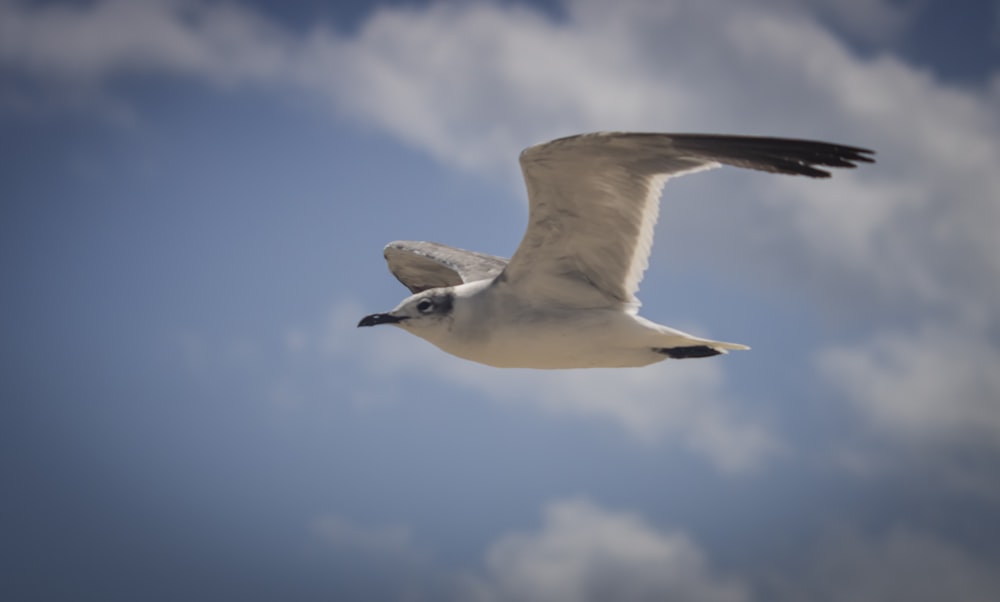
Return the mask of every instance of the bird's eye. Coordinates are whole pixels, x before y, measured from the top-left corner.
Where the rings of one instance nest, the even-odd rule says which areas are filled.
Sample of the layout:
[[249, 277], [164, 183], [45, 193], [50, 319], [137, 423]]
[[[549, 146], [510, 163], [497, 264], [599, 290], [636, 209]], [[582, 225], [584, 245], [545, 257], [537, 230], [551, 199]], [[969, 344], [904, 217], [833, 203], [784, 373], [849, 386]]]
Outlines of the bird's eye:
[[433, 307], [433, 303], [428, 299], [424, 299], [419, 302], [416, 307], [421, 312], [427, 312]]

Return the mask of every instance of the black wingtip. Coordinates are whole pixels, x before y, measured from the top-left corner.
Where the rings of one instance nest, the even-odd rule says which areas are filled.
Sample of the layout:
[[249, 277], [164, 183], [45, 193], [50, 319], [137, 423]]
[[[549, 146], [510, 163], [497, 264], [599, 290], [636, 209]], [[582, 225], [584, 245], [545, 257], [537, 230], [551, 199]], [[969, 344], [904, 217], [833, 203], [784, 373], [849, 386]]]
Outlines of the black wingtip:
[[751, 161], [761, 161], [762, 164], [750, 166], [759, 169], [792, 175], [799, 175], [816, 178], [830, 178], [832, 174], [827, 168], [853, 169], [858, 167], [859, 163], [875, 163], [874, 155], [875, 151], [865, 148], [807, 140], [764, 139], [758, 148], [748, 149], [745, 158]]
[[677, 134], [671, 136], [679, 148], [704, 155], [734, 166], [790, 175], [798, 175], [816, 178], [830, 178], [831, 174], [827, 168], [856, 168], [859, 163], [874, 163], [875, 151], [866, 148], [812, 140], [787, 138], [701, 134]]

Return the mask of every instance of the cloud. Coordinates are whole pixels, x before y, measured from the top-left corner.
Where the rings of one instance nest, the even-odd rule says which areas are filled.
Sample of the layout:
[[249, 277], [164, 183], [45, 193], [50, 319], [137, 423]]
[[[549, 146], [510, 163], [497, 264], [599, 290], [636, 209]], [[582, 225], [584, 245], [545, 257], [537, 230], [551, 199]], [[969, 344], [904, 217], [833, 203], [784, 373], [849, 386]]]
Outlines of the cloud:
[[812, 3], [820, 15], [826, 16], [848, 31], [870, 42], [884, 44], [892, 41], [911, 23], [917, 9], [922, 4], [922, 0], [911, 0], [902, 2], [887, 0], [814, 0]]
[[1000, 355], [996, 349], [965, 333], [930, 328], [916, 334], [881, 334], [871, 343], [859, 349], [847, 347], [825, 350], [819, 361], [828, 379], [846, 393], [853, 404], [869, 417], [871, 424], [882, 432], [923, 440], [961, 442], [974, 446], [995, 445], [1000, 439], [1000, 415], [995, 408], [1000, 395], [1000, 375], [995, 368], [1000, 364]]
[[996, 599], [1000, 592], [1000, 581], [992, 564], [940, 538], [898, 526], [882, 536], [865, 536], [850, 528], [839, 529], [825, 539], [814, 555], [809, 555], [805, 568], [793, 577], [783, 577], [776, 599], [808, 602], [815, 600], [849, 600], [857, 602], [929, 602], [943, 600], [983, 601]]
[[[786, 449], [765, 420], [745, 410], [743, 400], [727, 391], [724, 360], [668, 361], [652, 369], [543, 371], [494, 369], [449, 356], [417, 338], [391, 328], [358, 330], [355, 326], [359, 317], [367, 312], [354, 300], [338, 302], [314, 324], [301, 324], [275, 334], [271, 342], [242, 340], [214, 343], [188, 332], [169, 342], [183, 364], [196, 375], [230, 368], [236, 363], [272, 381], [260, 387], [274, 406], [290, 410], [313, 407], [334, 395], [360, 406], [393, 403], [407, 399], [408, 383], [430, 380], [476, 400], [505, 404], [512, 408], [523, 408], [563, 420], [582, 420], [606, 424], [645, 446], [675, 445], [706, 460], [722, 472], [735, 475], [752, 472]], [[260, 352], [261, 347], [274, 347], [274, 357], [266, 358]], [[359, 374], [357, 379], [344, 379], [346, 373]]]
[[851, 449], [844, 452], [845, 467], [858, 474], [877, 477], [891, 470], [915, 471], [921, 480], [929, 479], [952, 490], [1000, 499], [1000, 483], [996, 481], [995, 467], [1000, 454], [1000, 375], [995, 368], [1000, 362], [1000, 351], [981, 334], [929, 325], [917, 332], [883, 332], [857, 346], [846, 345], [827, 349], [818, 354], [816, 362], [829, 385], [840, 392], [863, 421], [864, 428], [848, 441]]
[[565, 499], [546, 504], [542, 526], [534, 532], [509, 532], [498, 537], [487, 547], [483, 564], [471, 570], [442, 566], [428, 551], [415, 545], [407, 527], [363, 526], [334, 514], [322, 516], [310, 524], [310, 531], [326, 545], [354, 557], [358, 556], [380, 563], [380, 588], [397, 593], [398, 599], [445, 599], [499, 602], [506, 600], [529, 602], [572, 600], [682, 600], [694, 602], [743, 602], [750, 599], [746, 584], [713, 570], [699, 546], [683, 533], [659, 531], [632, 513], [608, 511], [585, 499]]
[[756, 569], [731, 572], [715, 568], [710, 551], [682, 531], [659, 529], [633, 512], [610, 510], [584, 498], [565, 498], [549, 502], [543, 507], [541, 524], [535, 529], [503, 532], [485, 547], [482, 563], [469, 570], [442, 565], [429, 550], [416, 545], [408, 528], [399, 526], [363, 526], [334, 514], [320, 517], [309, 526], [315, 537], [352, 558], [365, 558], [377, 564], [380, 587], [407, 599], [450, 599], [482, 602], [588, 600], [676, 600], [714, 602], [851, 600], [861, 602], [915, 602], [945, 600], [994, 600], [1000, 592], [1000, 580], [990, 560], [941, 537], [903, 525], [893, 526], [881, 533], [864, 533], [849, 525], [831, 525], [793, 560], [784, 559], [774, 571], [766, 558]]
[[3, 0], [0, 4], [0, 64], [51, 81], [76, 84], [95, 84], [124, 73], [174, 73], [206, 78], [215, 82], [233, 82], [254, 79], [275, 79], [287, 57], [289, 40], [284, 33], [253, 12], [232, 4], [196, 2], [192, 0], [165, 0], [141, 2], [106, 0], [90, 3], [30, 3], [13, 0]]
[[[993, 234], [1000, 219], [1000, 207], [989, 201], [1000, 184], [994, 165], [1000, 162], [1000, 118], [991, 98], [948, 86], [892, 57], [860, 58], [805, 11], [779, 12], [771, 4], [731, 6], [713, 2], [669, 4], [571, 2], [564, 22], [554, 22], [528, 10], [479, 3], [470, 7], [442, 3], [424, 11], [379, 11], [349, 43], [356, 68], [340, 72], [341, 86], [330, 89], [341, 107], [458, 167], [514, 171], [514, 156], [525, 142], [592, 129], [672, 128], [683, 118], [684, 128], [828, 136], [877, 147], [881, 164], [820, 183], [795, 178], [755, 178], [741, 196], [755, 209], [738, 214], [749, 219], [713, 223], [715, 238], [736, 267], [811, 293], [820, 311], [838, 314], [842, 303], [866, 294], [852, 309], [875, 318], [906, 303], [916, 312], [945, 309], [957, 315], [993, 320], [1000, 293], [1000, 243]], [[738, 258], [748, 238], [747, 232], [762, 232], [763, 246]], [[720, 193], [735, 197], [741, 186], [732, 184]], [[824, 275], [803, 280], [803, 272]]]
[[634, 514], [606, 510], [585, 499], [564, 499], [547, 504], [542, 525], [537, 531], [504, 534], [488, 547], [485, 572], [466, 578], [467, 599], [488, 601], [519, 600], [717, 600], [722, 601], [765, 600], [807, 602], [823, 600], [849, 600], [861, 602], [913, 602], [943, 600], [993, 600], [1000, 592], [1000, 580], [990, 561], [937, 536], [899, 525], [879, 535], [862, 534], [852, 526], [832, 527], [795, 561], [783, 561], [779, 573], [765, 571], [728, 574], [713, 569], [709, 554], [682, 532], [661, 532]]
[[[83, 5], [31, 4], [0, 1], [0, 64], [50, 81], [99, 83], [128, 72], [177, 73], [229, 85], [247, 83], [307, 91], [327, 100], [334, 111], [364, 120], [458, 168], [507, 174], [520, 190], [514, 157], [527, 143], [574, 132], [598, 129], [704, 129], [835, 137], [877, 147], [880, 165], [822, 183], [788, 178], [756, 178], [750, 190], [736, 183], [719, 192], [746, 197], [740, 220], [717, 223], [716, 240], [736, 272], [744, 269], [813, 294], [819, 310], [836, 312], [845, 291], [877, 291], [854, 309], [886, 311], [904, 301], [995, 321], [1000, 289], [1000, 245], [994, 234], [1000, 213], [991, 193], [1000, 187], [1000, 116], [989, 94], [951, 87], [887, 54], [862, 59], [820, 23], [814, 12], [834, 10], [822, 0], [794, 9], [779, 1], [740, 4], [684, 1], [671, 3], [573, 1], [566, 4], [564, 20], [555, 20], [522, 5], [434, 3], [422, 8], [379, 8], [350, 36], [319, 26], [297, 35], [241, 5], [173, 0], [136, 3], [112, 0]], [[857, 21], [905, 20], [897, 3], [863, 0], [835, 9]], [[759, 231], [763, 246], [746, 253], [747, 231]], [[802, 280], [805, 271], [828, 276]]]
[[646, 444], [669, 440], [677, 441], [690, 450], [706, 457], [723, 471], [735, 473], [751, 470], [780, 450], [781, 446], [759, 420], [737, 413], [741, 401], [728, 395], [724, 386], [725, 378], [721, 364], [706, 362], [682, 364], [671, 362], [655, 370], [601, 370], [558, 372], [523, 372], [515, 379], [491, 369], [455, 361], [436, 362], [442, 369], [438, 377], [501, 400], [531, 404], [552, 415], [575, 415], [609, 419]]
[[129, 126], [143, 119], [127, 99], [111, 91], [115, 82], [128, 75], [185, 77], [221, 87], [253, 83], [282, 84], [295, 46], [292, 38], [283, 30], [252, 11], [233, 3], [190, 0], [99, 0], [95, 2], [35, 3], [17, 0], [0, 0], [0, 72], [6, 83], [0, 90], [0, 109], [26, 114], [69, 109], [92, 111], [114, 124]]
[[491, 545], [487, 554], [486, 575], [468, 578], [468, 599], [487, 601], [517, 600], [521, 601], [592, 600], [669, 600], [739, 602], [749, 599], [747, 588], [737, 580], [721, 576], [711, 569], [698, 546], [682, 533], [660, 533], [633, 514], [607, 511], [586, 500], [571, 499], [551, 503], [545, 508], [543, 525], [537, 532], [507, 534]]
[[1000, 176], [990, 166], [1000, 160], [1000, 114], [988, 97], [945, 86], [927, 74], [888, 56], [866, 61], [854, 57], [828, 34], [814, 26], [793, 29], [770, 17], [757, 17], [732, 30], [740, 51], [774, 67], [783, 79], [800, 81], [783, 89], [799, 89], [799, 101], [835, 115], [832, 120], [851, 122], [868, 130], [859, 140], [870, 140], [880, 153], [878, 168], [855, 178], [840, 177], [836, 188], [806, 185], [801, 181], [780, 178], [765, 183], [780, 194], [771, 197], [793, 220], [788, 230], [802, 236], [801, 250], [854, 276], [856, 290], [862, 286], [879, 290], [886, 302], [898, 306], [901, 301], [948, 309], [962, 316], [996, 319], [992, 300], [1000, 298], [1000, 244], [991, 233], [1000, 219], [1000, 207], [989, 201], [1000, 182]]
[[[1000, 116], [990, 95], [952, 87], [890, 55], [861, 58], [805, 10], [779, 10], [781, 3], [733, 4], [716, 2], [606, 3], [581, 1], [567, 3], [565, 20], [555, 21], [525, 8], [478, 3], [472, 5], [434, 4], [427, 9], [380, 10], [349, 40], [318, 32], [312, 37], [310, 65], [339, 65], [314, 81], [339, 108], [379, 127], [459, 168], [509, 174], [513, 187], [521, 189], [513, 157], [526, 143], [568, 133], [598, 129], [706, 129], [829, 137], [877, 148], [880, 164], [822, 182], [791, 178], [760, 177], [707, 189], [722, 198], [743, 197], [731, 220], [711, 221], [719, 267], [809, 294], [819, 312], [842, 318], [844, 306], [868, 323], [901, 314], [914, 322], [932, 311], [950, 313], [949, 319], [995, 322], [1000, 290], [1000, 242], [993, 234], [1000, 217], [992, 192], [1000, 188], [1000, 176], [992, 166], [1000, 162]], [[855, 3], [853, 14], [877, 15], [888, 3]]]
[[1000, 163], [1000, 113], [988, 93], [953, 88], [889, 55], [861, 62], [827, 35], [804, 28], [796, 32], [777, 30], [773, 20], [747, 21], [741, 32], [741, 47], [757, 59], [776, 64], [780, 73], [807, 82], [809, 106], [829, 108], [867, 127], [880, 152], [876, 175], [854, 174], [838, 178], [838, 187], [809, 186], [799, 179], [765, 181], [771, 192], [766, 198], [788, 222], [781, 227], [800, 240], [791, 244], [804, 265], [788, 259], [775, 264], [795, 275], [800, 286], [812, 290], [819, 308], [858, 333], [815, 353], [815, 365], [820, 376], [847, 401], [872, 434], [882, 438], [866, 460], [858, 449], [851, 453], [856, 465], [909, 465], [915, 451], [938, 483], [997, 494], [986, 463], [969, 457], [993, 458], [1000, 449], [1000, 382], [991, 374], [1000, 354], [995, 334], [1000, 325], [1000, 242], [994, 234], [1000, 222], [1000, 207], [993, 201], [1000, 179], [993, 165]]
[[433, 378], [473, 394], [476, 398], [529, 407], [553, 416], [593, 418], [610, 421], [643, 444], [654, 445], [670, 440], [707, 459], [724, 472], [739, 473], [753, 470], [782, 449], [782, 445], [759, 418], [742, 415], [737, 409], [742, 404], [725, 391], [725, 376], [719, 361], [669, 361], [655, 369], [542, 371], [526, 370], [498, 370], [449, 356], [416, 337], [392, 330], [359, 333], [353, 324], [361, 313], [355, 303], [344, 303], [331, 310], [323, 340], [315, 345], [340, 361], [352, 361], [371, 373], [368, 386], [377, 387], [378, 395], [361, 388], [354, 393], [362, 399], [399, 397], [402, 393], [385, 390], [385, 375], [405, 375], [407, 379]]

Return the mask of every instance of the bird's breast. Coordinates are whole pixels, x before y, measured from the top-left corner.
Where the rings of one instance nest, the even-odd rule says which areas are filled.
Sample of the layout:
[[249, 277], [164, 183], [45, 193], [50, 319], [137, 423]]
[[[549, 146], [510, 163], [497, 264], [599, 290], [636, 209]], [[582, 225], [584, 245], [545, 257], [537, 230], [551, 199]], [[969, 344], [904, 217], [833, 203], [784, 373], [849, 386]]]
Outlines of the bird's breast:
[[476, 320], [454, 320], [447, 335], [430, 341], [450, 354], [483, 364], [499, 367], [524, 367], [548, 369], [643, 365], [654, 359], [645, 357], [648, 352], [639, 355], [634, 343], [622, 337], [621, 312], [605, 310], [544, 310], [517, 307], [517, 311], [495, 312], [479, 312]]

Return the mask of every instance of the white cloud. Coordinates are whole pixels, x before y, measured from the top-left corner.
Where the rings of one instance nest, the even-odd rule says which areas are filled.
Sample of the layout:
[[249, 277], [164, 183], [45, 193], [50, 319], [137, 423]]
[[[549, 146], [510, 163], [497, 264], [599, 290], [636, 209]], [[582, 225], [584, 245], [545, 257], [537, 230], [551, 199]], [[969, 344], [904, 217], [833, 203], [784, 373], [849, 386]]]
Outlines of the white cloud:
[[1000, 580], [993, 564], [934, 536], [904, 528], [897, 528], [882, 536], [864, 536], [851, 529], [842, 529], [826, 539], [815, 554], [809, 557], [806, 568], [793, 577], [785, 576], [778, 599], [805, 602], [824, 600], [849, 600], [857, 602], [933, 602], [944, 600], [989, 601], [1000, 596]]
[[585, 499], [566, 499], [546, 504], [541, 528], [532, 532], [509, 532], [498, 536], [485, 551], [485, 564], [470, 571], [442, 567], [428, 551], [415, 545], [409, 528], [394, 526], [363, 526], [334, 514], [319, 517], [309, 525], [313, 535], [332, 548], [379, 563], [384, 589], [399, 591], [399, 599], [446, 599], [500, 602], [513, 599], [522, 602], [609, 600], [681, 600], [693, 602], [744, 602], [750, 599], [746, 584], [713, 569], [699, 546], [682, 532], [661, 532], [633, 513], [608, 511]]
[[56, 3], [34, 4], [12, 0], [2, 0], [0, 7], [0, 63], [47, 79], [92, 84], [126, 72], [168, 72], [204, 77], [219, 82], [253, 79], [275, 79], [288, 53], [286, 34], [252, 12], [231, 4], [196, 2], [192, 0], [168, 0], [133, 2], [126, 0], [107, 0], [91, 3]]
[[982, 334], [930, 326], [916, 333], [881, 333], [857, 347], [844, 346], [825, 350], [817, 357], [817, 363], [828, 383], [841, 392], [867, 426], [849, 440], [842, 458], [844, 467], [859, 475], [877, 478], [889, 471], [905, 471], [949, 489], [1000, 500], [1000, 483], [996, 478], [995, 466], [1000, 453], [1000, 373], [995, 369], [1000, 363], [1000, 351], [986, 341]]
[[521, 372], [516, 379], [488, 368], [454, 361], [434, 363], [442, 367], [439, 377], [497, 398], [534, 405], [547, 412], [557, 415], [579, 415], [611, 419], [640, 440], [649, 443], [665, 440], [674, 440], [691, 450], [705, 456], [721, 469], [728, 472], [739, 472], [752, 469], [781, 448], [775, 439], [756, 419], [738, 415], [739, 400], [730, 397], [724, 390], [724, 373], [720, 362], [669, 362], [654, 369], [600, 370], [557, 372]]
[[[990, 315], [1000, 294], [1000, 243], [992, 233], [1000, 220], [1000, 207], [990, 201], [1000, 181], [992, 166], [1000, 162], [1000, 113], [986, 96], [942, 85], [930, 74], [906, 65], [888, 54], [872, 60], [857, 58], [838, 40], [811, 21], [796, 21], [760, 12], [730, 24], [725, 28], [734, 50], [761, 66], [762, 82], [792, 99], [791, 119], [798, 118], [803, 108], [827, 126], [852, 133], [837, 136], [879, 150], [879, 164], [850, 175], [840, 174], [829, 184], [786, 178], [760, 180], [780, 222], [767, 231], [787, 240], [779, 250], [804, 254], [822, 273], [836, 276], [815, 282], [818, 303], [828, 299], [844, 302], [837, 290], [875, 290], [880, 294], [865, 299], [873, 308], [929, 305], [961, 314]], [[778, 270], [790, 263], [774, 256]], [[864, 314], [864, 304], [855, 303], [853, 308]]]
[[[523, 5], [433, 3], [427, 8], [380, 8], [350, 37], [319, 27], [299, 36], [238, 5], [172, 0], [139, 3], [109, 0], [88, 5], [31, 7], [9, 1], [0, 2], [0, 62], [62, 81], [103, 81], [127, 71], [180, 73], [216, 82], [251, 82], [309, 90], [328, 99], [334, 108], [368, 121], [458, 167], [515, 174], [515, 155], [524, 145], [556, 135], [595, 129], [700, 129], [825, 136], [877, 147], [880, 166], [822, 183], [784, 178], [757, 179], [758, 195], [743, 193], [751, 222], [720, 223], [716, 237], [721, 246], [748, 241], [742, 230], [762, 230], [772, 240], [768, 248], [730, 260], [798, 288], [787, 257], [806, 258], [812, 271], [837, 275], [810, 283], [821, 305], [830, 290], [880, 288], [883, 306], [911, 300], [992, 319], [1000, 290], [1000, 244], [994, 234], [1000, 215], [992, 193], [1000, 187], [1000, 116], [990, 95], [951, 87], [887, 54], [870, 60], [856, 56], [806, 10], [778, 1], [740, 4], [684, 1], [672, 3], [574, 1], [566, 4], [566, 21], [556, 22]], [[858, 21], [878, 22], [906, 12], [895, 3], [863, 0], [836, 9]], [[831, 10], [829, 2], [817, 1], [814, 10]], [[771, 198], [772, 211], [755, 198]]]
[[818, 360], [827, 378], [846, 393], [851, 401], [880, 431], [922, 440], [960, 442], [969, 445], [999, 445], [1000, 441], [1000, 373], [996, 368], [1000, 363], [1000, 353], [976, 337], [962, 332], [931, 328], [915, 334], [880, 334], [869, 344], [859, 349], [845, 347], [826, 350]]
[[[379, 10], [349, 43], [353, 61], [330, 87], [331, 96], [344, 108], [435, 154], [439, 159], [462, 167], [491, 170], [515, 165], [512, 160], [526, 143], [576, 131], [598, 122], [605, 128], [640, 127], [643, 116], [662, 112], [683, 114], [689, 111], [685, 94], [646, 76], [636, 46], [622, 41], [627, 32], [606, 19], [572, 18], [570, 24], [558, 24], [527, 8], [483, 3], [466, 4], [436, 3], [426, 10]], [[597, 26], [613, 35], [592, 35]]]
[[[321, 36], [330, 56], [348, 53], [353, 58], [328, 78], [325, 89], [337, 105], [460, 167], [515, 173], [515, 155], [524, 144], [560, 134], [597, 129], [708, 129], [827, 137], [877, 148], [880, 164], [822, 182], [790, 178], [754, 178], [751, 190], [733, 182], [718, 194], [743, 197], [745, 219], [713, 222], [713, 237], [735, 272], [760, 274], [784, 287], [811, 292], [818, 310], [838, 315], [845, 301], [863, 316], [881, 312], [945, 310], [964, 319], [995, 320], [1000, 291], [1000, 242], [994, 234], [1000, 213], [991, 193], [1000, 187], [1000, 176], [993, 167], [1000, 162], [1000, 115], [989, 96], [948, 86], [891, 56], [862, 59], [803, 10], [778, 10], [779, 3], [730, 5], [713, 2], [609, 3], [569, 2], [566, 22], [552, 22], [526, 9], [478, 3], [473, 5], [438, 4], [425, 11], [379, 11], [350, 41]], [[747, 253], [748, 231], [764, 242]], [[802, 272], [821, 275], [802, 280]], [[873, 1], [865, 7], [886, 7]]]
[[856, 449], [851, 462], [885, 466], [895, 444], [900, 446], [901, 464], [917, 450], [925, 451], [923, 462], [939, 482], [996, 495], [979, 463], [960, 460], [967, 453], [995, 455], [1000, 449], [1000, 383], [992, 372], [1000, 356], [993, 334], [1000, 325], [1000, 240], [994, 235], [1000, 222], [1000, 207], [994, 200], [1000, 177], [993, 165], [1000, 164], [1000, 113], [988, 95], [943, 86], [934, 77], [886, 56], [863, 64], [841, 51], [818, 52], [830, 39], [810, 46], [762, 29], [750, 45], [763, 57], [784, 58], [795, 65], [786, 72], [800, 72], [821, 97], [831, 99], [854, 119], [868, 126], [881, 152], [878, 178], [844, 177], [838, 189], [814, 186], [788, 179], [766, 183], [777, 192], [768, 200], [791, 218], [799, 249], [825, 267], [813, 286], [830, 313], [846, 310], [853, 321], [871, 331], [861, 342], [836, 344], [816, 354], [816, 366], [829, 385], [840, 391], [875, 433], [887, 439], [869, 459]]
[[749, 599], [747, 588], [739, 581], [719, 575], [709, 567], [699, 547], [682, 533], [660, 533], [634, 514], [607, 511], [585, 500], [565, 500], [549, 504], [545, 509], [543, 526], [538, 532], [507, 534], [491, 545], [487, 555], [487, 568], [485, 576], [469, 578], [468, 599], [487, 601], [515, 600], [529, 602], [572, 600], [668, 600], [738, 602]]
[[363, 526], [337, 515], [327, 515], [314, 520], [309, 530], [328, 546], [378, 563], [385, 587], [406, 599], [449, 599], [485, 602], [538, 602], [570, 600], [668, 600], [734, 602], [757, 600], [808, 602], [834, 600], [865, 602], [916, 602], [945, 600], [980, 601], [995, 600], [1000, 593], [1000, 580], [990, 559], [936, 535], [899, 524], [881, 533], [865, 533], [850, 525], [830, 526], [794, 560], [782, 560], [779, 568], [769, 568], [767, 559], [753, 571], [729, 572], [714, 567], [711, 553], [682, 531], [658, 529], [633, 512], [609, 510], [583, 498], [567, 498], [546, 503], [538, 529], [505, 532], [495, 537], [484, 551], [484, 564], [471, 570], [443, 567], [428, 550], [416, 545], [407, 526]]
[[[494, 369], [451, 357], [418, 338], [390, 328], [357, 330], [355, 323], [366, 311], [356, 302], [342, 302], [333, 307], [316, 325], [299, 325], [276, 335], [277, 359], [267, 372], [274, 381], [264, 388], [273, 405], [288, 409], [313, 407], [318, 398], [327, 399], [333, 394], [352, 400], [358, 406], [393, 403], [407, 399], [407, 382], [429, 378], [449, 386], [455, 394], [526, 408], [558, 418], [598, 421], [619, 429], [642, 445], [657, 446], [668, 442], [703, 458], [723, 472], [733, 474], [752, 472], [785, 448], [762, 418], [741, 410], [743, 403], [725, 389], [724, 358], [717, 360], [668, 361], [648, 369], [546, 371]], [[241, 340], [209, 345], [203, 337], [187, 334], [170, 343], [198, 373], [239, 365], [257, 370], [267, 361], [260, 350], [267, 345], [260, 341]], [[357, 379], [344, 379], [345, 374], [352, 371], [363, 376]]]
[[449, 356], [419, 339], [395, 330], [359, 331], [353, 325], [362, 314], [352, 302], [331, 310], [323, 340], [315, 346], [343, 361], [356, 362], [371, 373], [371, 386], [378, 387], [379, 396], [361, 389], [356, 394], [361, 398], [383, 398], [394, 395], [384, 387], [385, 375], [405, 374], [407, 378], [434, 378], [474, 394], [477, 398], [527, 406], [555, 416], [586, 417], [609, 420], [639, 441], [651, 445], [668, 440], [677, 442], [691, 451], [708, 459], [722, 471], [736, 473], [752, 470], [781, 449], [781, 445], [759, 419], [741, 415], [737, 409], [741, 404], [726, 393], [721, 363], [711, 361], [669, 361], [651, 369], [543, 371], [523, 370], [498, 370]]

